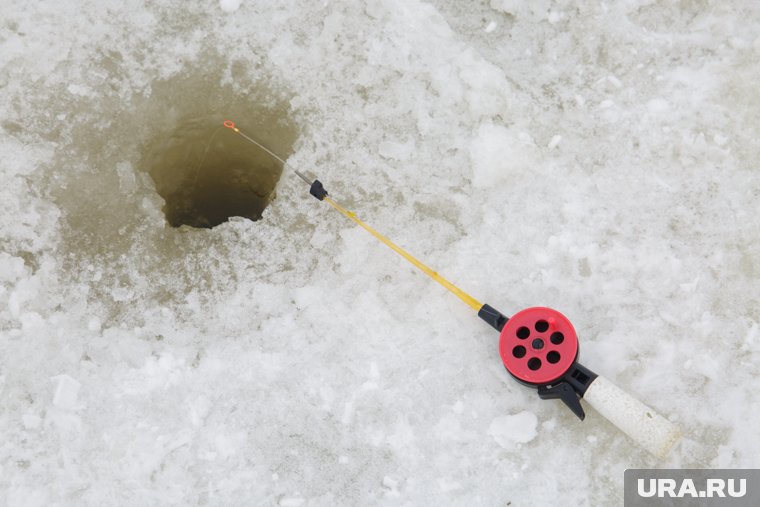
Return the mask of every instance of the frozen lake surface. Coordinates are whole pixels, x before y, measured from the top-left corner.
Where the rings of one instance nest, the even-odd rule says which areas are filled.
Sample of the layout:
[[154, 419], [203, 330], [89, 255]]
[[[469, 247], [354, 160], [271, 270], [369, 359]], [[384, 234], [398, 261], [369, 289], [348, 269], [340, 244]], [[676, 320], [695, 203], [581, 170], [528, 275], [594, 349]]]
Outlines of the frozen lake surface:
[[[260, 2], [100, 1], [0, 2], [0, 504], [15, 507], [86, 505], [487, 506], [620, 505], [625, 468], [758, 466], [760, 344], [760, 100], [760, 8], [756, 1], [486, 1]], [[528, 306], [553, 306], [571, 319], [579, 335], [582, 361], [682, 426], [686, 438], [665, 462], [651, 457], [590, 409], [583, 423], [557, 401], [544, 401], [509, 377], [497, 353], [498, 336], [463, 304], [339, 215], [310, 197], [304, 184], [286, 172], [260, 221], [237, 218], [212, 229], [171, 228], [145, 163], [148, 148], [187, 118], [213, 114], [255, 124], [262, 107], [277, 112], [297, 133], [288, 162], [318, 175], [336, 198], [459, 286], [509, 315]]]

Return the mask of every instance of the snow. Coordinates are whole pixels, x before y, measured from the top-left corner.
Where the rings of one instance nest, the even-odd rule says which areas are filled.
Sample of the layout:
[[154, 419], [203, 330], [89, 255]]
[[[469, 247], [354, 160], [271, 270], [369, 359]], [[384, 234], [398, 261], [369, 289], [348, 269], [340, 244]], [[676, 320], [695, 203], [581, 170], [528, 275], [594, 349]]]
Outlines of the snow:
[[[663, 2], [380, 0], [373, 2], [159, 2], [56, 2], [3, 2], [0, 29], [0, 392], [0, 504], [11, 506], [76, 505], [541, 505], [620, 505], [624, 469], [652, 467], [756, 467], [758, 458], [760, 330], [759, 107], [756, 86], [760, 76], [757, 2]], [[222, 114], [242, 123], [251, 102], [283, 107], [300, 132], [289, 162], [318, 175], [333, 196], [472, 295], [509, 314], [532, 305], [553, 306], [568, 316], [579, 332], [582, 362], [683, 427], [686, 440], [663, 462], [651, 457], [590, 409], [582, 423], [558, 401], [545, 401], [510, 378], [499, 361], [496, 335], [464, 305], [332, 210], [309, 197], [301, 181], [285, 174], [261, 222], [236, 219], [211, 230], [172, 229], [165, 224], [160, 199], [143, 167], [146, 145], [175, 128], [182, 117]]]

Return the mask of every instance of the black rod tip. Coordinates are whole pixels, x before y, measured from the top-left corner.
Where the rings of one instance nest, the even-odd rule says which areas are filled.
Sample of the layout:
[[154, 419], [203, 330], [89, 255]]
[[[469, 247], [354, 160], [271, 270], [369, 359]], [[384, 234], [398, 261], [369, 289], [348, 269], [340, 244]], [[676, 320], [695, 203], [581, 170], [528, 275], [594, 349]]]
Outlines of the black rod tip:
[[315, 180], [311, 185], [310, 190], [310, 194], [316, 198], [321, 201], [324, 197], [328, 195], [328, 193], [324, 188], [323, 184], [319, 180]]

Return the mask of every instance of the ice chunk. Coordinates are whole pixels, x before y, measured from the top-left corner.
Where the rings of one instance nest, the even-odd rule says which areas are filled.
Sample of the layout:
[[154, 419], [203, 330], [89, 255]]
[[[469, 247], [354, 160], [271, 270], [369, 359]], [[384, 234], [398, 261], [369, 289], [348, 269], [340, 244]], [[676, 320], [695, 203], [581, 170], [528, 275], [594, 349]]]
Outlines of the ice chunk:
[[495, 10], [508, 14], [513, 15], [513, 16], [517, 14], [520, 8], [521, 2], [518, 0], [491, 0], [490, 7]]
[[131, 163], [124, 161], [116, 164], [117, 173], [121, 190], [128, 194], [133, 193], [137, 188], [137, 183], [135, 173]]
[[36, 312], [25, 312], [20, 315], [19, 319], [24, 330], [39, 329], [44, 325], [44, 320], [42, 316]]
[[75, 409], [77, 404], [79, 391], [81, 386], [80, 383], [68, 375], [63, 374], [50, 378], [56, 382], [55, 390], [53, 398], [53, 404], [57, 407], [64, 409], [72, 410]]
[[91, 317], [88, 321], [87, 326], [90, 331], [96, 332], [101, 330], [102, 324], [99, 318], [95, 317]]
[[527, 411], [524, 411], [511, 415], [500, 416], [493, 419], [489, 427], [488, 432], [500, 446], [506, 449], [512, 449], [516, 443], [526, 443], [534, 439], [537, 434], [536, 428], [538, 421], [534, 413]]
[[534, 159], [530, 136], [525, 135], [503, 126], [491, 123], [487, 123], [480, 126], [476, 135], [470, 145], [470, 153], [473, 169], [473, 185], [482, 188], [488, 188], [505, 179], [509, 176], [511, 170], [525, 167], [530, 165]]
[[129, 288], [120, 286], [113, 289], [112, 288], [111, 295], [114, 301], [118, 302], [122, 302], [127, 301], [133, 298], [134, 294]]
[[414, 140], [410, 138], [403, 142], [398, 142], [384, 141], [379, 144], [378, 149], [379, 154], [385, 158], [398, 160], [400, 161], [407, 160], [415, 150], [415, 144]]
[[655, 98], [648, 101], [646, 105], [648, 110], [653, 113], [657, 113], [665, 111], [669, 108], [669, 103], [665, 99], [661, 98]]
[[25, 266], [22, 258], [11, 256], [4, 252], [0, 252], [0, 282], [14, 282], [19, 278], [25, 274]]
[[384, 476], [382, 480], [382, 486], [391, 493], [398, 493], [398, 481], [390, 476]]
[[622, 82], [614, 75], [609, 75], [608, 77], [607, 75], [607, 79], [614, 87], [618, 88], [622, 88]]
[[728, 137], [720, 133], [716, 133], [713, 137], [713, 139], [717, 145], [722, 147], [725, 146], [729, 139]]
[[556, 10], [552, 9], [548, 12], [547, 17], [547, 21], [552, 25], [556, 24], [562, 19], [563, 15], [562, 11], [558, 11]]
[[439, 487], [442, 492], [447, 493], [458, 490], [462, 489], [461, 483], [457, 481], [450, 478], [439, 478], [437, 482]]
[[234, 12], [239, 9], [241, 4], [242, 0], [220, 0], [219, 3], [222, 10], [229, 13]]
[[22, 423], [26, 429], [36, 429], [40, 427], [42, 422], [42, 419], [36, 415], [32, 414], [24, 414], [22, 418]]

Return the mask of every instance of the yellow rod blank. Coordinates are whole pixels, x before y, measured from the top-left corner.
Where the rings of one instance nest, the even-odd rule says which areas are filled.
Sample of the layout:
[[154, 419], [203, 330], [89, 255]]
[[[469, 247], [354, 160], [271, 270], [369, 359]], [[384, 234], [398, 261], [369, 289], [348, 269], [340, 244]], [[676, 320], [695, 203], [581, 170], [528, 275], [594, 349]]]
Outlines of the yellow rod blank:
[[363, 228], [387, 246], [396, 252], [419, 269], [458, 297], [477, 312], [479, 312], [483, 304], [451, 283], [403, 249], [381, 234], [357, 217], [353, 212], [346, 209], [326, 195], [323, 200], [329, 204], [338, 211]]

